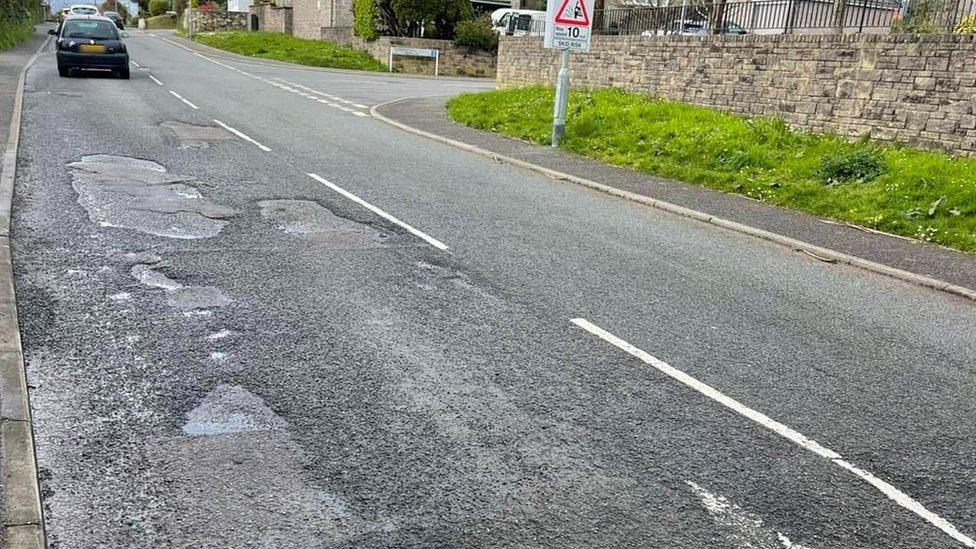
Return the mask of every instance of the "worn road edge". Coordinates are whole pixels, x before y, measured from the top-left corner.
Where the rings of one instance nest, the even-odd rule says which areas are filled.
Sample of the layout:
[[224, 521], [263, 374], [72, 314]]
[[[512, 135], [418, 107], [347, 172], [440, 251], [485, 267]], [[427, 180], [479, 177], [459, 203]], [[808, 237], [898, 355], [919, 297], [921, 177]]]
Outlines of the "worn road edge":
[[21, 71], [15, 93], [9, 135], [0, 167], [0, 391], [0, 426], [2, 453], [4, 523], [2, 544], [9, 549], [42, 549], [46, 546], [29, 401], [17, 313], [9, 239], [12, 201], [17, 161], [25, 82], [28, 71], [50, 40], [48, 36]]
[[419, 129], [389, 118], [379, 112], [383, 107], [417, 97], [404, 97], [372, 106], [370, 110], [372, 117], [408, 132], [504, 163], [539, 173], [554, 179], [570, 182], [665, 211], [781, 245], [794, 251], [807, 254], [821, 261], [848, 265], [910, 283], [944, 292], [971, 300], [976, 301], [976, 290], [956, 285], [931, 277], [914, 273], [878, 263], [761, 229], [722, 218], [703, 212], [639, 194], [619, 189], [587, 179], [548, 168]]

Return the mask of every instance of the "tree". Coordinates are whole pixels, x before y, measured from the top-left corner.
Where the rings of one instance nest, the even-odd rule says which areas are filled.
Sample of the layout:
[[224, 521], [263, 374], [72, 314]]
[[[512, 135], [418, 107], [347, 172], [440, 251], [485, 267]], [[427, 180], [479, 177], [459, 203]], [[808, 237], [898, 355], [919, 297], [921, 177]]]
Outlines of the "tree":
[[168, 8], [168, 0], [150, 0], [149, 5], [148, 11], [151, 16], [156, 16], [164, 14]]
[[452, 38], [455, 25], [461, 20], [471, 16], [473, 11], [468, 0], [392, 0], [392, 8], [400, 29], [404, 34], [412, 36], [419, 35], [422, 28], [424, 36], [434, 38]]

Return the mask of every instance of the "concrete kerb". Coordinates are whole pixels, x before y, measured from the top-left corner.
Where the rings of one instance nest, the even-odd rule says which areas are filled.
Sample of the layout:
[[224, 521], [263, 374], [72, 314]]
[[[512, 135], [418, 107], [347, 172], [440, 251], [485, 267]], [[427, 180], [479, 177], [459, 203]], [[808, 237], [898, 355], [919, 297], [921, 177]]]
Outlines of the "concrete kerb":
[[803, 253], [821, 261], [847, 265], [902, 281], [944, 292], [976, 302], [976, 290], [959, 286], [931, 277], [910, 272], [805, 242], [664, 201], [613, 187], [587, 179], [541, 166], [419, 129], [389, 118], [379, 112], [383, 107], [414, 98], [404, 97], [373, 106], [370, 110], [372, 117], [408, 132], [504, 163], [545, 175], [551, 178], [576, 184], [692, 219], [781, 245], [794, 251]]
[[15, 94], [9, 134], [0, 167], [0, 331], [0, 426], [2, 454], [4, 522], [3, 543], [11, 549], [42, 549], [46, 546], [29, 401], [13, 281], [12, 264], [9, 247], [9, 237], [12, 201], [17, 163], [24, 90], [27, 72], [50, 41], [48, 36], [20, 72]]

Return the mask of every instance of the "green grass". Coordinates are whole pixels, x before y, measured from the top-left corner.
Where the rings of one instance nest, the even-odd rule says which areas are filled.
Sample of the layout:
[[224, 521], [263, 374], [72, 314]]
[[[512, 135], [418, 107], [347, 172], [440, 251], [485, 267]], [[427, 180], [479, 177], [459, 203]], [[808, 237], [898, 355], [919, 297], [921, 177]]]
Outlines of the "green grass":
[[[881, 146], [864, 141], [852, 142], [830, 135], [817, 135], [792, 131], [780, 120], [772, 118], [750, 119], [700, 107], [662, 101], [617, 90], [571, 93], [566, 136], [560, 146], [568, 151], [617, 165], [730, 193], [745, 195], [762, 201], [911, 238], [934, 242], [971, 253], [976, 252], [976, 158], [955, 158], [942, 153], [921, 151], [899, 146]], [[549, 144], [554, 93], [550, 88], [532, 87], [462, 95], [449, 102], [449, 115], [459, 123], [541, 144]]]
[[20, 21], [14, 21], [0, 18], [0, 52], [12, 48], [31, 37], [35, 31], [34, 22], [29, 19], [25, 19]]
[[177, 17], [174, 15], [170, 15], [162, 14], [164, 15], [154, 16], [146, 18], [146, 29], [172, 29], [177, 28]]
[[299, 39], [286, 34], [263, 32], [217, 32], [200, 34], [194, 37], [195, 41], [217, 48], [248, 56], [282, 61], [311, 66], [372, 71], [381, 71], [385, 70], [382, 64], [363, 51], [348, 48], [324, 41]]

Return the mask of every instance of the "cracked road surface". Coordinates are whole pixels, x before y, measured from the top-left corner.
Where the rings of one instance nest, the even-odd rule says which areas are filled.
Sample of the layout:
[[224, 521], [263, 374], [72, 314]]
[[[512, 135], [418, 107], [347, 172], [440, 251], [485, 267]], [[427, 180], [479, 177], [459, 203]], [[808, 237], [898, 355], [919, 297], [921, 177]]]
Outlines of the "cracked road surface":
[[[128, 46], [139, 65], [130, 82], [97, 77], [59, 78], [50, 48], [29, 72], [13, 226], [13, 253], [49, 544], [55, 547], [424, 547], [888, 549], [965, 547], [976, 531], [976, 319], [971, 303], [879, 276], [823, 263], [770, 244], [531, 174], [398, 131], [366, 115], [367, 106], [400, 96], [449, 94], [488, 88], [487, 82], [407, 78], [285, 67], [192, 50], [168, 34], [133, 33]], [[612, 344], [580, 327], [592, 324], [631, 346]], [[663, 361], [709, 389], [668, 373]], [[880, 479], [898, 490], [887, 493], [865, 478]]]

